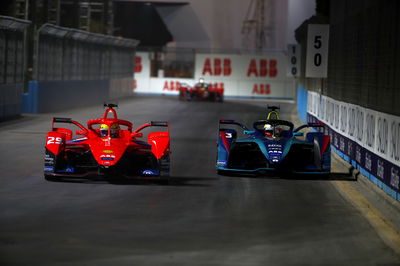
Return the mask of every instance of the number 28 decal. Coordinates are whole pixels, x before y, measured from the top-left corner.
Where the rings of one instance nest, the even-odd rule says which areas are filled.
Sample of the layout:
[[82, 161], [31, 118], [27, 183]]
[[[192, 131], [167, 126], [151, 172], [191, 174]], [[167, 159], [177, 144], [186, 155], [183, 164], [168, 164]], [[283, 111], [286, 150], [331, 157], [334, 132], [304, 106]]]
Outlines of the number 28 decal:
[[48, 137], [47, 140], [47, 145], [52, 144], [56, 144], [58, 145], [62, 143], [62, 138], [60, 137]]

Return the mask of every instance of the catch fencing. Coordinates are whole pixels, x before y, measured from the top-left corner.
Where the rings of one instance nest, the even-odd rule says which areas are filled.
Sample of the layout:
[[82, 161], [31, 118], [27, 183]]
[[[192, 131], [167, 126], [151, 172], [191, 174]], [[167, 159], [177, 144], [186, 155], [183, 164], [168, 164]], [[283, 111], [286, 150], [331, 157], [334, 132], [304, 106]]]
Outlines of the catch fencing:
[[127, 77], [132, 77], [134, 66], [135, 50], [139, 42], [135, 40], [119, 38], [110, 36], [91, 33], [75, 29], [65, 28], [49, 24], [45, 24], [37, 31], [37, 36], [34, 73], [34, 79], [38, 81], [89, 80], [100, 80]]
[[24, 77], [26, 57], [25, 32], [30, 23], [29, 21], [22, 20], [10, 17], [0, 16], [0, 121], [20, 114], [21, 106], [21, 98], [23, 93], [24, 81]]
[[98, 34], [91, 33], [80, 30], [61, 27], [45, 23], [36, 33], [33, 74], [33, 80], [29, 82], [29, 92], [24, 95], [24, 112], [31, 113], [49, 112], [91, 104], [100, 104], [108, 100], [133, 95], [133, 77], [135, 62], [135, 52], [139, 41]]
[[331, 1], [331, 14], [330, 18], [331, 28], [331, 36], [327, 88], [326, 95], [335, 99], [360, 105], [375, 110], [400, 116], [400, 107], [398, 103], [400, 99], [400, 52], [398, 48], [400, 44], [400, 2], [395, 0], [381, 1], [369, 1], [358, 0], [354, 1]]
[[296, 32], [296, 37], [302, 46], [302, 74], [299, 80], [301, 86], [309, 90], [317, 92], [337, 100], [358, 105], [378, 111], [394, 115], [400, 116], [400, 66], [400, 49], [399, 51], [400, 40], [400, 1], [393, 0], [377, 1], [351, 0], [353, 1], [330, 1], [330, 16], [324, 20], [318, 16], [313, 18], [311, 24], [330, 24], [328, 72], [328, 78], [305, 78], [306, 49], [307, 43], [306, 22]]

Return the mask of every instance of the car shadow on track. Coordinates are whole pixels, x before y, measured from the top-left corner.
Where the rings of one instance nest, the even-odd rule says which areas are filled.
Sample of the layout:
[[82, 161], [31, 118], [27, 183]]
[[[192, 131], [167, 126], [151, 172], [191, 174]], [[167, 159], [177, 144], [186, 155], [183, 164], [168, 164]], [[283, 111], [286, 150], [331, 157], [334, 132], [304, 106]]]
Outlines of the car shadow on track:
[[347, 181], [352, 182], [357, 181], [351, 174], [347, 173], [329, 173], [331, 174], [323, 175], [316, 175], [318, 174], [312, 175], [290, 175], [282, 178], [288, 179], [301, 180], [312, 180], [339, 181]]
[[354, 182], [358, 179], [350, 173], [346, 173], [334, 172], [336, 173], [324, 174], [325, 175], [317, 174], [290, 174], [286, 173], [256, 174], [223, 174], [223, 176], [231, 177], [236, 178], [234, 177], [245, 178], [269, 179], [276, 179], [299, 180], [310, 180], [333, 181], [347, 181]]
[[170, 177], [169, 181], [165, 180], [126, 180], [114, 182], [109, 182], [110, 184], [119, 185], [146, 185], [144, 186], [150, 185], [174, 187], [210, 187], [213, 185], [209, 182], [217, 180], [217, 178], [199, 177], [178, 177], [174, 176], [176, 177]]
[[65, 183], [93, 184], [123, 185], [127, 185], [148, 186], [161, 186], [184, 187], [210, 187], [212, 186], [211, 182], [218, 180], [218, 178], [202, 177], [178, 177], [174, 176], [169, 178], [169, 180], [163, 180], [149, 179], [145, 180], [141, 179], [118, 179], [112, 180], [104, 178], [77, 179], [66, 178], [48, 179], [46, 180], [52, 182]]

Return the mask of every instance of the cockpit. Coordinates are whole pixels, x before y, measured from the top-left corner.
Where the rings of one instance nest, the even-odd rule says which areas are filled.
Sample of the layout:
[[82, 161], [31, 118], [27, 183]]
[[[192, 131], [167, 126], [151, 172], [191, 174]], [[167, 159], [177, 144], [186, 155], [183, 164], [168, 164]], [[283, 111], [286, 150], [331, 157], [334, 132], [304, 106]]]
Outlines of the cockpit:
[[270, 139], [290, 138], [293, 134], [292, 132], [294, 127], [292, 123], [287, 121], [281, 120], [262, 120], [255, 122], [253, 126], [256, 130], [257, 131], [267, 138]]

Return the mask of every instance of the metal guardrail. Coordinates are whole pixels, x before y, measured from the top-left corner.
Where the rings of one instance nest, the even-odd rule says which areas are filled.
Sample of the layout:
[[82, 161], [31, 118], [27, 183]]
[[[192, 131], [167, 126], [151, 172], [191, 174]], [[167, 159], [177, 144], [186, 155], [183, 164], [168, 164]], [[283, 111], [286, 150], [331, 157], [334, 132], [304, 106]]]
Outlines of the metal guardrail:
[[120, 38], [104, 35], [91, 33], [80, 30], [61, 27], [49, 24], [44, 24], [37, 32], [35, 45], [34, 68], [34, 79], [38, 81], [63, 80], [90, 80], [116, 78], [132, 76], [134, 69], [134, 59], [136, 48], [140, 41]]

